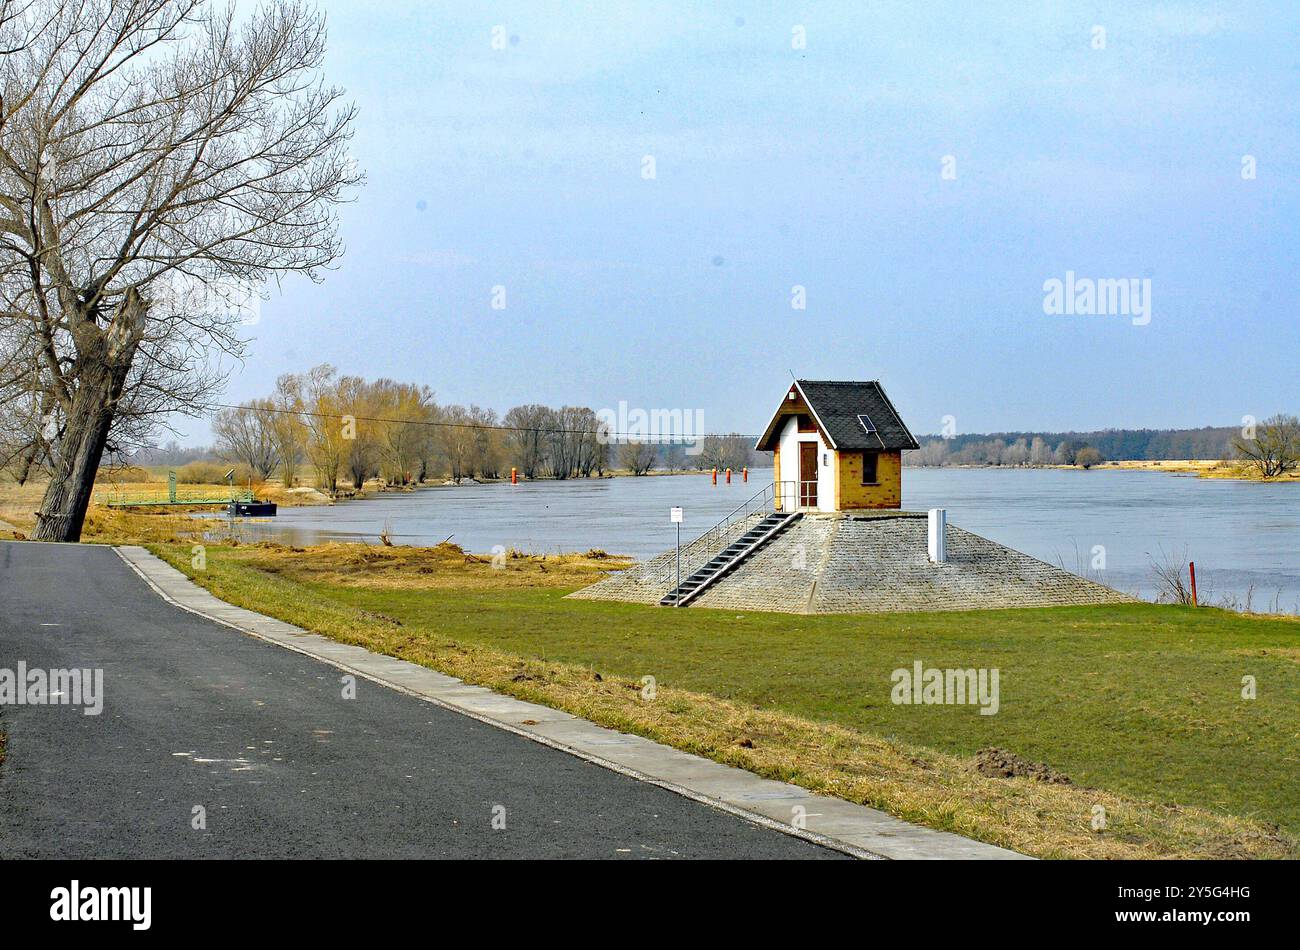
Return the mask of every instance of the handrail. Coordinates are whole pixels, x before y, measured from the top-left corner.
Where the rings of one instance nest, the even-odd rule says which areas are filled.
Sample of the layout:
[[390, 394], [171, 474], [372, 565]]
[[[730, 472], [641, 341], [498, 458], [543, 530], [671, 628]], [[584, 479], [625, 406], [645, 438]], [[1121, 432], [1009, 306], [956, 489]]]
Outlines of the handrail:
[[778, 501], [784, 494], [784, 486], [795, 483], [775, 482], [767, 485], [739, 505], [711, 527], [691, 541], [683, 550], [682, 565], [682, 578], [687, 578], [701, 566], [717, 555], [726, 532], [738, 522], [760, 511], [765, 512], [778, 510]]
[[771, 491], [774, 491], [775, 483], [765, 486], [730, 512], [710, 529], [711, 530], [722, 525], [738, 512], [747, 507], [756, 499]]

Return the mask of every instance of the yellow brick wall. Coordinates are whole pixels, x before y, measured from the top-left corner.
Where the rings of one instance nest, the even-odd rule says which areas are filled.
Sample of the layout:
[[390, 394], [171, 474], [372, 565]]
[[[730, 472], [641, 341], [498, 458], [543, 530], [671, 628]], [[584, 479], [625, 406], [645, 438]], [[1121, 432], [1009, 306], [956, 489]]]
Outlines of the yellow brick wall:
[[872, 486], [861, 485], [863, 456], [861, 452], [836, 452], [835, 460], [836, 509], [841, 511], [859, 509], [901, 509], [901, 452], [883, 452], [878, 455], [877, 476], [879, 484]]
[[780, 490], [781, 476], [780, 453], [780, 447], [778, 443], [775, 449], [773, 457], [774, 477], [773, 475], [774, 487], [774, 510], [780, 511], [782, 502]]

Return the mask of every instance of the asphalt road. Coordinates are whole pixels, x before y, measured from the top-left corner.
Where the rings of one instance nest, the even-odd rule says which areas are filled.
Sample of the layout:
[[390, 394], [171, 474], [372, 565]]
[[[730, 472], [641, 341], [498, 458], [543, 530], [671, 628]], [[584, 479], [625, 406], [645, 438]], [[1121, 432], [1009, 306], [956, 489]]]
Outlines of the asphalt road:
[[104, 710], [97, 717], [66, 705], [0, 705], [0, 729], [7, 737], [6, 759], [0, 767], [0, 858], [834, 858], [840, 854], [749, 822], [367, 681], [358, 679], [356, 699], [344, 699], [339, 670], [174, 608], [162, 600], [107, 547], [0, 543], [0, 669], [103, 669]]

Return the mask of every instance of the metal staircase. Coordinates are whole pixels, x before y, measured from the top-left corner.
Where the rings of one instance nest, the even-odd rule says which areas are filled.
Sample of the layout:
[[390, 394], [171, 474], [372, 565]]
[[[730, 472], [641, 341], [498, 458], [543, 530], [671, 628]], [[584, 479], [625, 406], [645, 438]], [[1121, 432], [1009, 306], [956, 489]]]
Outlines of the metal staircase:
[[801, 516], [800, 512], [789, 512], [777, 511], [768, 515], [683, 580], [680, 587], [675, 588], [661, 599], [660, 606], [684, 607], [719, 580], [728, 574], [771, 539], [782, 532]]

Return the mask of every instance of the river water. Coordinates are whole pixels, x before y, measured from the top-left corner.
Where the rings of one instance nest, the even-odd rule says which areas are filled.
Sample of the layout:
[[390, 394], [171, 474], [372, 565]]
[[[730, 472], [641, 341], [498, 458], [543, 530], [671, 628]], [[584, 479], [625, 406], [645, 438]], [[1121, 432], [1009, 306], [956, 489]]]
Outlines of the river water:
[[[1202, 601], [1253, 596], [1254, 609], [1300, 613], [1300, 485], [1200, 479], [1162, 473], [1041, 469], [905, 469], [903, 499], [907, 510], [946, 507], [951, 523], [1070, 570], [1090, 570], [1097, 555], [1093, 548], [1104, 548], [1105, 567], [1089, 573], [1113, 588], [1150, 597], [1155, 593], [1150, 561], [1184, 557], [1195, 562]], [[277, 519], [240, 525], [241, 536], [304, 545], [330, 539], [375, 542], [386, 524], [396, 544], [429, 545], [449, 538], [472, 552], [490, 552], [496, 545], [538, 553], [581, 551], [593, 548], [645, 558], [672, 547], [676, 536], [668, 515], [672, 505], [685, 508], [684, 541], [704, 531], [771, 480], [770, 469], [714, 487], [708, 474], [429, 488], [412, 493], [390, 493], [328, 507], [282, 508]]]

